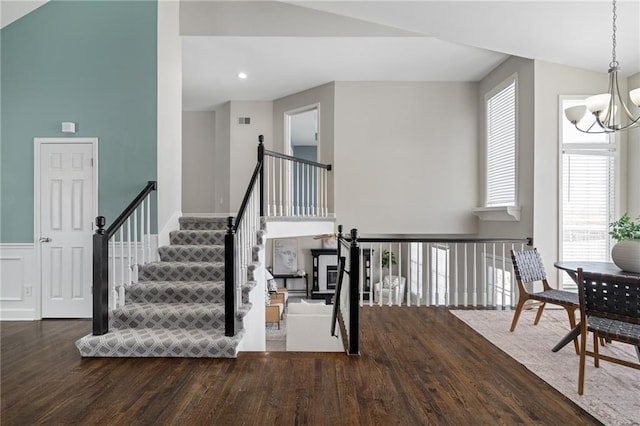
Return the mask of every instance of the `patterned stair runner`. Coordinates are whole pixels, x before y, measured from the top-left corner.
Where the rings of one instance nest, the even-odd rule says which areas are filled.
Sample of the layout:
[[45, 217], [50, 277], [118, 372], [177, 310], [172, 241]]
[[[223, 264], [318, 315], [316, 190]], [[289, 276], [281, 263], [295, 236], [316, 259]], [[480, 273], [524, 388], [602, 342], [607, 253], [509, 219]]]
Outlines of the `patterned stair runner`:
[[[227, 218], [210, 218], [182, 217], [180, 221], [180, 230], [170, 233], [170, 246], [158, 248], [160, 261], [139, 265], [138, 281], [125, 289], [125, 305], [110, 312], [109, 333], [102, 336], [87, 335], [75, 343], [83, 357], [236, 357], [238, 345], [244, 334], [243, 329], [235, 337], [225, 337], [224, 332], [224, 240]], [[248, 294], [252, 287], [250, 285], [243, 289], [243, 305], [237, 316], [241, 321], [251, 307]]]

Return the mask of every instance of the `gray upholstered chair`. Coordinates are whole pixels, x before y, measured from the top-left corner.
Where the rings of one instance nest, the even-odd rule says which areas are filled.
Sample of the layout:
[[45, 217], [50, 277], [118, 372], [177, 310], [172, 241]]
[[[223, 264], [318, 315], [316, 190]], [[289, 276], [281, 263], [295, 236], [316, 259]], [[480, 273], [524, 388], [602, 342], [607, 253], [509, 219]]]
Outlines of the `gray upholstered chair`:
[[[581, 328], [581, 335], [578, 393], [583, 395], [584, 385], [586, 355], [593, 356], [595, 368], [599, 368], [599, 360], [604, 360], [640, 370], [640, 363], [633, 362], [609, 356], [599, 354], [598, 343], [598, 337], [613, 341], [618, 341], [634, 345], [639, 356], [640, 354], [640, 278], [622, 277], [604, 274], [584, 272], [580, 267], [577, 272], [577, 281], [579, 292]], [[593, 352], [585, 350], [588, 331], [593, 333]]]
[[[511, 254], [514, 270], [519, 291], [519, 298], [510, 331], [514, 332], [518, 320], [525, 303], [528, 300], [536, 300], [540, 302], [534, 325], [538, 324], [545, 306], [548, 303], [561, 306], [567, 311], [571, 328], [576, 327], [575, 316], [575, 312], [579, 307], [578, 294], [568, 291], [552, 289], [548, 283], [543, 263], [537, 249], [517, 251], [511, 250]], [[539, 292], [528, 292], [524, 285], [526, 283], [542, 282], [543, 291]], [[579, 354], [578, 338], [574, 342], [576, 353]]]

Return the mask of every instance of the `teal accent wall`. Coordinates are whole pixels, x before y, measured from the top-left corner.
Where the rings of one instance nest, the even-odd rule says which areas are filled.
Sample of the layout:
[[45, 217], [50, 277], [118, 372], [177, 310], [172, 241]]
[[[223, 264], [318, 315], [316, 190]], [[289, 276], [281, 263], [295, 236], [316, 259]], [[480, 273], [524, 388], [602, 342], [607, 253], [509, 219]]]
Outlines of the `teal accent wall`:
[[[71, 136], [99, 138], [99, 214], [106, 216], [108, 226], [147, 183], [157, 179], [157, 1], [52, 1], [2, 29], [0, 33], [1, 126], [0, 173], [0, 243], [30, 243], [34, 241], [34, 137], [70, 137], [61, 132], [61, 121], [77, 122], [77, 133]], [[154, 195], [153, 215], [154, 233], [156, 208]]]

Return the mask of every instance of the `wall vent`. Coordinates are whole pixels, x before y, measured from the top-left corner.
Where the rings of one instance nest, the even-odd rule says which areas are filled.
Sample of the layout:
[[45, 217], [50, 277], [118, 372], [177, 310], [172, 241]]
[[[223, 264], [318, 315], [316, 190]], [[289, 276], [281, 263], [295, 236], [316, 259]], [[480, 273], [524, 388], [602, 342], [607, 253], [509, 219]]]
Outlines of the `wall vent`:
[[249, 125], [251, 120], [250, 117], [239, 117], [239, 124], [242, 125]]

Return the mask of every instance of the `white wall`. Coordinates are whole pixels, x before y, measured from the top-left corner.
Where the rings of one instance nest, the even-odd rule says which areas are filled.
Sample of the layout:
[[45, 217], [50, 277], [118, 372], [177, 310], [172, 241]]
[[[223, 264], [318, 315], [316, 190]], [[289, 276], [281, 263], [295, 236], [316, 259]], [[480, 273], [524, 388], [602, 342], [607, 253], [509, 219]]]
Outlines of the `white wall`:
[[161, 246], [169, 243], [168, 233], [178, 227], [178, 219], [181, 214], [182, 164], [181, 158], [182, 83], [181, 43], [179, 33], [179, 1], [160, 1], [157, 5], [158, 20], [157, 25], [157, 62], [158, 66], [157, 75], [158, 98], [157, 125], [157, 171], [158, 187], [157, 191], [158, 207], [158, 231], [159, 239]]
[[216, 177], [215, 160], [215, 111], [188, 112], [184, 111], [182, 117], [182, 212], [191, 214], [200, 213], [216, 213], [214, 182]]
[[[258, 135], [264, 135], [266, 148], [271, 150], [273, 137], [273, 103], [269, 101], [230, 101], [230, 108], [230, 193], [230, 207], [232, 212], [236, 212], [240, 206], [257, 161]], [[240, 117], [250, 117], [251, 121], [249, 125], [237, 123]]]
[[219, 213], [231, 213], [229, 204], [230, 202], [230, 157], [231, 153], [230, 142], [230, 131], [231, 127], [230, 122], [230, 101], [215, 110], [215, 130], [213, 174], [214, 186], [213, 184], [214, 193], [215, 207], [214, 212]]
[[[629, 131], [628, 138], [627, 176], [628, 180], [627, 193], [627, 206], [628, 212], [631, 217], [636, 217], [640, 216], [640, 127]], [[628, 89], [640, 88], [640, 73], [637, 73], [628, 79]], [[635, 117], [640, 113], [640, 109], [631, 103], [627, 102]]]
[[[285, 152], [285, 113], [311, 105], [319, 104], [318, 111], [318, 162], [333, 165], [334, 161], [334, 120], [335, 84], [333, 82], [275, 100], [273, 104], [273, 146], [275, 151]], [[327, 176], [328, 194], [328, 206], [329, 212], [334, 212], [334, 200], [333, 196], [334, 178], [334, 173], [330, 172]]]
[[524, 238], [533, 236], [534, 182], [533, 160], [534, 156], [534, 64], [532, 60], [516, 57], [511, 57], [486, 76], [479, 84], [478, 108], [479, 128], [479, 149], [478, 162], [479, 168], [478, 183], [479, 207], [483, 207], [485, 194], [486, 140], [486, 115], [485, 94], [517, 72], [517, 164], [517, 203], [521, 208], [520, 221], [515, 222], [503, 221], [479, 221], [479, 235], [486, 238], [495, 237]]
[[[599, 73], [535, 60], [535, 122], [534, 135], [535, 141], [534, 164], [534, 219], [533, 230], [534, 244], [542, 254], [550, 284], [555, 287], [559, 273], [554, 273], [553, 261], [559, 260], [559, 230], [558, 226], [559, 210], [559, 160], [560, 156], [559, 139], [559, 95], [589, 95], [601, 93], [607, 90], [608, 78], [606, 73]], [[626, 180], [626, 175], [621, 175], [622, 180]]]
[[477, 232], [477, 219], [471, 213], [478, 203], [477, 188], [478, 164], [478, 114], [477, 107], [478, 83], [414, 82], [335, 82], [335, 180], [335, 209], [337, 221], [349, 229], [356, 226], [362, 234], [467, 234]]

